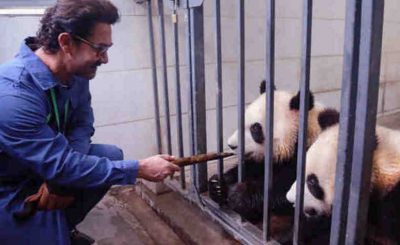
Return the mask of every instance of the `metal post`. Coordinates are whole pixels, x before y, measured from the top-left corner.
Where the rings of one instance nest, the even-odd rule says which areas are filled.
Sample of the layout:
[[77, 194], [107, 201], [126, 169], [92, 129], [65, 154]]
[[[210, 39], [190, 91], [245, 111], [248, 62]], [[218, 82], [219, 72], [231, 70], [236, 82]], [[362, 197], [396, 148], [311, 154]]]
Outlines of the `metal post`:
[[355, 130], [350, 192], [349, 208], [347, 228], [346, 232], [347, 234], [346, 244], [364, 244], [365, 228], [369, 201], [370, 181], [375, 140], [375, 131], [380, 68], [382, 41], [382, 36], [384, 1], [380, 0], [362, 0], [361, 35], [360, 52], [359, 77], [358, 81]]
[[[182, 127], [182, 121], [181, 98], [181, 87], [180, 83], [179, 52], [179, 42], [178, 27], [177, 4], [177, 0], [174, 0], [174, 7], [173, 12], [172, 19], [174, 38], [174, 52], [175, 64], [176, 98], [176, 115], [177, 131], [178, 153], [181, 158], [184, 154], [183, 144]], [[186, 185], [185, 180], [185, 168], [181, 166], [180, 177], [181, 189], [185, 189]]]
[[[192, 77], [193, 89], [192, 93], [194, 102], [193, 106], [194, 130], [194, 140], [196, 148], [195, 154], [206, 153], [207, 149], [206, 128], [205, 86], [205, 75], [204, 52], [204, 29], [203, 6], [190, 8], [190, 21], [191, 43]], [[207, 190], [207, 165], [203, 164], [195, 165], [196, 175], [195, 183], [198, 188], [199, 192], [203, 192]]]
[[[217, 103], [216, 107], [217, 127], [217, 146], [218, 152], [223, 152], [223, 116], [222, 83], [222, 68], [221, 33], [221, 17], [220, 4], [220, 0], [215, 0], [215, 29], [216, 33], [215, 37], [216, 51], [216, 60], [217, 62], [216, 67], [217, 73], [216, 71], [217, 84], [216, 99]], [[219, 180], [222, 180], [223, 172], [223, 159], [218, 159], [218, 170]]]
[[266, 3], [267, 8], [266, 29], [266, 95], [266, 120], [265, 127], [266, 131], [265, 144], [265, 172], [264, 195], [264, 212], [263, 227], [264, 241], [267, 242], [269, 235], [269, 205], [270, 191], [272, 188], [272, 180], [273, 174], [272, 170], [273, 152], [273, 128], [274, 106], [274, 83], [275, 49], [275, 0], [267, 0]]
[[163, 81], [164, 83], [164, 100], [166, 125], [167, 141], [167, 146], [168, 154], [172, 154], [171, 139], [170, 113], [169, 110], [169, 102], [168, 81], [167, 71], [166, 50], [165, 32], [164, 19], [164, 13], [163, 0], [158, 0], [158, 11], [160, 23], [161, 46], [162, 58]]
[[244, 0], [238, 0], [238, 62], [239, 66], [238, 71], [238, 98], [239, 102], [238, 111], [238, 165], [238, 181], [242, 183], [244, 176], [244, 122], [245, 92], [245, 21]]
[[336, 169], [335, 192], [330, 239], [330, 245], [336, 245], [344, 244], [347, 219], [347, 213], [349, 196], [351, 167], [353, 149], [356, 101], [357, 91], [360, 42], [361, 12], [361, 0], [348, 0], [347, 5], [345, 32], [344, 54], [342, 87], [339, 136], [338, 143], [338, 155]]
[[311, 45], [312, 23], [312, 12], [313, 0], [304, 0], [303, 11], [303, 22], [302, 41], [301, 74], [300, 97], [300, 126], [299, 128], [297, 161], [296, 198], [294, 225], [294, 233], [293, 244], [300, 244], [302, 239], [302, 233], [301, 235], [302, 226], [301, 215], [303, 211], [304, 187], [305, 157], [307, 142], [308, 116], [309, 100], [310, 61], [311, 59]]
[[155, 49], [154, 36], [153, 26], [152, 15], [152, 11], [151, 0], [149, 0], [147, 4], [147, 11], [149, 34], [150, 45], [151, 59], [151, 67], [152, 71], [153, 87], [154, 107], [155, 111], [156, 131], [157, 149], [159, 154], [162, 154], [161, 135], [160, 118], [159, 107], [158, 86], [157, 76], [156, 59]]

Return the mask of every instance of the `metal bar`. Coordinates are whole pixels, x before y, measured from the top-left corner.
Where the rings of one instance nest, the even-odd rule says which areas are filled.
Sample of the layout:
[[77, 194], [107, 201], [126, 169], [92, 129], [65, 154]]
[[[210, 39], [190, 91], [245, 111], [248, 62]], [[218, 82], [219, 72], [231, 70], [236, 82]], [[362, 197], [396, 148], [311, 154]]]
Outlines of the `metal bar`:
[[238, 49], [239, 53], [238, 58], [238, 62], [239, 66], [238, 71], [238, 87], [237, 85], [238, 92], [238, 104], [239, 102], [238, 111], [238, 165], [238, 181], [242, 183], [244, 176], [244, 121], [245, 93], [245, 21], [244, 0], [238, 0]]
[[304, 187], [305, 157], [307, 142], [308, 116], [309, 100], [309, 89], [310, 71], [311, 49], [312, 25], [312, 12], [313, 0], [304, 0], [303, 11], [302, 49], [301, 64], [300, 104], [300, 125], [299, 127], [297, 160], [296, 199], [294, 223], [294, 233], [293, 244], [301, 244], [302, 236], [301, 232], [302, 228], [302, 224], [301, 215], [303, 211]]
[[347, 233], [346, 244], [363, 244], [364, 240], [369, 202], [370, 181], [375, 138], [375, 131], [380, 69], [382, 41], [382, 36], [384, 1], [378, 0], [362, 0], [361, 35], [360, 52], [360, 60], [359, 71], [356, 118], [354, 140], [354, 146], [352, 166], [348, 220], [346, 233]]
[[169, 110], [169, 102], [168, 81], [167, 70], [166, 49], [165, 33], [164, 18], [164, 11], [163, 0], [158, 0], [158, 10], [160, 25], [161, 46], [162, 58], [163, 81], [164, 83], [164, 98], [165, 114], [166, 124], [167, 142], [167, 146], [168, 154], [172, 154], [171, 139], [170, 113]]
[[[217, 84], [216, 99], [217, 103], [216, 107], [217, 127], [217, 152], [223, 152], [223, 102], [222, 98], [223, 94], [222, 85], [222, 68], [221, 33], [221, 13], [220, 0], [215, 0], [215, 29], [216, 33], [215, 37], [216, 51], [216, 60], [217, 62], [216, 67], [217, 73], [216, 71]], [[221, 180], [223, 175], [223, 159], [218, 159], [218, 170], [219, 180]]]
[[[186, 21], [187, 19], [186, 32], [187, 37], [186, 40], [187, 52], [188, 74], [188, 111], [189, 133], [189, 142], [190, 146], [189, 149], [190, 155], [195, 155], [194, 128], [194, 115], [193, 110], [194, 112], [193, 105], [193, 90], [192, 71], [192, 67], [191, 52], [192, 48], [191, 43], [191, 15], [189, 7], [186, 11], [186, 16], [187, 14]], [[191, 181], [192, 189], [195, 188], [196, 180], [195, 166], [191, 166], [190, 171], [191, 169]], [[188, 2], [186, 6], [189, 6]], [[190, 0], [186, 0], [187, 2]]]
[[341, 101], [340, 120], [340, 124], [337, 165], [336, 169], [335, 192], [330, 239], [330, 245], [336, 245], [344, 244], [346, 233], [347, 214], [348, 206], [350, 184], [352, 155], [353, 151], [355, 118], [356, 101], [357, 91], [360, 43], [361, 11], [361, 0], [348, 0], [346, 8], [345, 40], [344, 47], [344, 54]]
[[[205, 75], [204, 52], [204, 29], [203, 6], [190, 8], [191, 16], [191, 25], [190, 29], [191, 33], [191, 55], [192, 65], [193, 99], [194, 103], [193, 107], [194, 111], [194, 140], [196, 148], [195, 154], [206, 153], [207, 149], [206, 126], [206, 117], [205, 94]], [[199, 192], [207, 191], [207, 182], [208, 178], [207, 173], [207, 164], [199, 164], [195, 166], [196, 172], [196, 185], [198, 188]]]
[[156, 131], [157, 149], [159, 154], [162, 154], [161, 135], [160, 118], [159, 107], [158, 86], [157, 76], [156, 59], [155, 49], [154, 36], [153, 24], [152, 17], [152, 11], [151, 0], [149, 0], [147, 4], [148, 29], [149, 29], [150, 50], [151, 58], [151, 67], [152, 73], [153, 87], [154, 107], [155, 111]]
[[264, 203], [263, 232], [263, 238], [266, 243], [268, 241], [269, 233], [269, 195], [272, 188], [272, 180], [273, 142], [273, 128], [274, 106], [274, 88], [275, 44], [275, 0], [267, 0], [266, 3], [267, 8], [266, 23], [266, 62], [265, 66], [266, 72], [266, 112], [265, 127], [266, 131], [265, 144], [265, 172], [264, 195]]
[[[179, 56], [179, 42], [178, 27], [177, 4], [177, 0], [174, 1], [175, 5], [172, 17], [173, 28], [174, 38], [175, 64], [176, 98], [176, 115], [177, 133], [178, 151], [179, 157], [183, 157], [184, 155], [183, 141], [182, 130], [182, 118], [181, 93], [180, 76], [180, 72], [179, 63], [180, 65]], [[185, 168], [181, 166], [180, 177], [180, 181], [182, 189], [186, 188], [185, 175]]]

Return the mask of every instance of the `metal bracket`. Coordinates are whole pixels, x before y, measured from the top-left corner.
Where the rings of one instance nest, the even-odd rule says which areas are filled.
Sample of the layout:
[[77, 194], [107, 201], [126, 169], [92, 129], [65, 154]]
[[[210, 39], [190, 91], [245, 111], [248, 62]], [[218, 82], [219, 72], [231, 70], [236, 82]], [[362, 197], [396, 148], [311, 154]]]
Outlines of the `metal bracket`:
[[[176, 0], [177, 2], [177, 7], [181, 9], [193, 8], [194, 7], [199, 7], [203, 5], [204, 0]], [[165, 0], [169, 3], [166, 4], [170, 7], [168, 8], [174, 9], [175, 7], [175, 0]], [[143, 4], [143, 3], [151, 1], [152, 0], [132, 0], [137, 4]]]
[[[204, 1], [205, 0], [176, 0], [177, 2], [177, 7], [181, 9], [185, 9], [190, 8], [203, 6], [202, 5]], [[175, 0], [167, 0], [168, 2], [168, 6], [172, 9], [176, 8], [175, 7]]]

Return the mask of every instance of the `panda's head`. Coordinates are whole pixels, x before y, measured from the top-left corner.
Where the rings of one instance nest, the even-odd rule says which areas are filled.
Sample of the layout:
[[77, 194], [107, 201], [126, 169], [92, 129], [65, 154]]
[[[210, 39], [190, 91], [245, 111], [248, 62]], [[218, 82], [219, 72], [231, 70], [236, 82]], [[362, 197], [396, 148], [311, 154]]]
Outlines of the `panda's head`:
[[[336, 168], [337, 152], [337, 148], [338, 126], [336, 125], [322, 132], [316, 140], [307, 151], [306, 160], [304, 196], [304, 205], [303, 210], [306, 216], [308, 217], [331, 216], [332, 205], [334, 196], [334, 188]], [[296, 198], [296, 182], [294, 182], [287, 194], [286, 197], [290, 202], [294, 203]]]
[[[339, 126], [335, 125], [321, 133], [309, 149], [306, 156], [304, 197], [304, 205], [303, 210], [306, 216], [310, 217], [329, 216], [331, 215], [334, 196], [335, 176], [336, 172]], [[372, 163], [371, 183], [370, 190], [374, 197], [382, 198], [394, 188], [400, 182], [400, 132], [393, 130], [377, 126], [376, 129], [376, 135], [374, 143], [374, 151]], [[290, 202], [294, 203], [296, 198], [296, 181], [287, 193], [286, 197]]]
[[[300, 93], [293, 93], [285, 91], [275, 91], [274, 96], [274, 118], [273, 122], [274, 126], [273, 133], [273, 159], [275, 163], [290, 160], [295, 154], [297, 143], [299, 124]], [[247, 107], [245, 113], [244, 139], [245, 151], [245, 158], [257, 162], [261, 162], [264, 160], [265, 122], [266, 104], [265, 85], [265, 81], [262, 81], [260, 87], [260, 96]], [[321, 131], [327, 124], [331, 124], [330, 120], [337, 120], [338, 116], [338, 112], [331, 110], [327, 110], [318, 104], [314, 104], [314, 99], [312, 93], [310, 93], [309, 102], [308, 133], [307, 144], [309, 147]], [[232, 136], [228, 139], [228, 146], [235, 151], [238, 145], [238, 131], [235, 131]], [[322, 114], [327, 115], [321, 117]]]

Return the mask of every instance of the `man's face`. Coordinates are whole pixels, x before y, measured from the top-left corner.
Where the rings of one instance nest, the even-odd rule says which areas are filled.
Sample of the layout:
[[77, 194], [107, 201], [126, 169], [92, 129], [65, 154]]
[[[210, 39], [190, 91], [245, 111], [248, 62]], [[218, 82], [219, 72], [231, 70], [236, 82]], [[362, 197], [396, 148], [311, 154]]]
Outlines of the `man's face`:
[[103, 23], [97, 23], [94, 27], [93, 31], [91, 35], [83, 39], [82, 37], [75, 36], [74, 39], [76, 40], [77, 46], [75, 54], [71, 62], [71, 67], [76, 75], [83, 77], [87, 79], [91, 79], [95, 77], [97, 69], [97, 67], [108, 62], [108, 56], [107, 51], [103, 52], [109, 47], [111, 47], [112, 43], [111, 30], [111, 25]]

